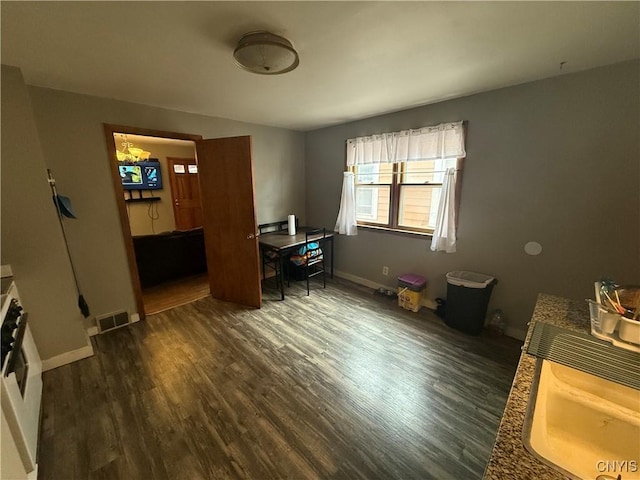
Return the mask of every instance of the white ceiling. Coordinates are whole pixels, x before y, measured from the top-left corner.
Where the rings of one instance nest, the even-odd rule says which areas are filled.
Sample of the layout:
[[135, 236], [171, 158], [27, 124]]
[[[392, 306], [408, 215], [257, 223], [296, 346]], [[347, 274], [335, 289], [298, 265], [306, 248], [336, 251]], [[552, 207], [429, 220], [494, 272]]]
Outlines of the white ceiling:
[[[640, 57], [640, 2], [267, 2], [2, 2], [1, 7], [2, 63], [20, 67], [28, 84], [297, 130], [307, 130], [507, 86]], [[243, 33], [264, 29], [288, 38], [300, 54], [300, 66], [292, 72], [277, 76], [254, 75], [235, 67], [231, 51]]]

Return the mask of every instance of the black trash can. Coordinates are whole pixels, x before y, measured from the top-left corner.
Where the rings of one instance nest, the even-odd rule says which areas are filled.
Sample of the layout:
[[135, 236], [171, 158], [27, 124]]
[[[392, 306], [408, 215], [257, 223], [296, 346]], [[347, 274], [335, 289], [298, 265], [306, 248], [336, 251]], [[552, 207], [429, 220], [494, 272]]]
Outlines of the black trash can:
[[464, 271], [454, 271], [447, 273], [447, 305], [445, 323], [451, 327], [471, 335], [479, 335], [483, 329], [488, 305], [493, 287], [497, 282], [495, 278], [487, 275]]

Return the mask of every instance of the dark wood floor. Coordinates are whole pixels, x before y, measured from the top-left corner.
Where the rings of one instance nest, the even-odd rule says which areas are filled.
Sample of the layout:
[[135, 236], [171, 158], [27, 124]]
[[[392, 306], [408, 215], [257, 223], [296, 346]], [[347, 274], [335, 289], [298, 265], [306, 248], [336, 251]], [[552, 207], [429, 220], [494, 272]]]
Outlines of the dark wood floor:
[[145, 288], [142, 291], [142, 297], [145, 313], [148, 315], [159, 313], [203, 298], [210, 294], [209, 282], [207, 273], [186, 277]]
[[308, 298], [302, 284], [293, 285], [285, 302], [276, 301], [277, 292], [266, 291], [265, 305], [259, 310], [246, 309], [207, 298], [152, 316], [129, 327], [94, 337], [96, 356], [45, 373], [39, 467], [39, 479], [384, 479], [480, 479], [488, 459], [520, 351], [520, 343], [508, 338], [470, 337], [449, 329], [434, 315], [400, 310], [392, 301], [354, 287], [330, 282], [325, 290], [315, 287]]

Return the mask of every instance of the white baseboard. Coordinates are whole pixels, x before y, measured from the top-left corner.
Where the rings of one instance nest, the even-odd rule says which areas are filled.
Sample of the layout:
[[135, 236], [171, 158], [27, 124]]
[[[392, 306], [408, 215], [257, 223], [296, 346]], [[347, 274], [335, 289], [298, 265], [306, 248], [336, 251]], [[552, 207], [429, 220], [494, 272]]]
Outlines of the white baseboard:
[[519, 340], [524, 341], [526, 337], [527, 331], [512, 327], [507, 326], [504, 331], [505, 335]]
[[334, 273], [335, 276], [345, 279], [358, 284], [364, 286], [374, 289], [383, 288], [392, 289], [393, 287], [386, 285], [381, 284], [367, 279], [344, 272], [336, 270]]
[[90, 344], [85, 347], [61, 354], [51, 358], [42, 360], [42, 370], [46, 371], [86, 358], [93, 356], [94, 352], [92, 345]]
[[[388, 289], [396, 291], [397, 285], [392, 286], [380, 284], [367, 279], [344, 272], [340, 271], [335, 271], [334, 274], [339, 277], [350, 281], [363, 286], [376, 290], [380, 288]], [[437, 305], [435, 301], [424, 296], [421, 301], [421, 305], [432, 310], [436, 309]]]
[[[394, 290], [397, 286], [384, 285], [361, 277], [337, 270], [333, 273], [337, 276], [363, 286], [377, 290], [378, 288], [382, 288]], [[505, 330], [505, 335], [519, 340], [524, 341], [527, 331], [516, 328], [507, 326]], [[436, 309], [437, 305], [435, 301], [429, 298], [423, 297], [421, 305], [432, 310]]]
[[91, 337], [97, 335], [99, 332], [97, 326], [92, 326], [87, 329], [87, 334]]

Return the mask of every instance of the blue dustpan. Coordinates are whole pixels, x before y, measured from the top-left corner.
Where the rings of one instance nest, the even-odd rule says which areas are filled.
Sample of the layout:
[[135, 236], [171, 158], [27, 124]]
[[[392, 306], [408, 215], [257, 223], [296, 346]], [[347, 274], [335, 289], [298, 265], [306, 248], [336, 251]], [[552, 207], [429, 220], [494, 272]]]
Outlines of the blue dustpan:
[[77, 218], [73, 209], [70, 198], [62, 195], [53, 195], [53, 200], [54, 204], [61, 215], [68, 218], [72, 218], [76, 219]]

